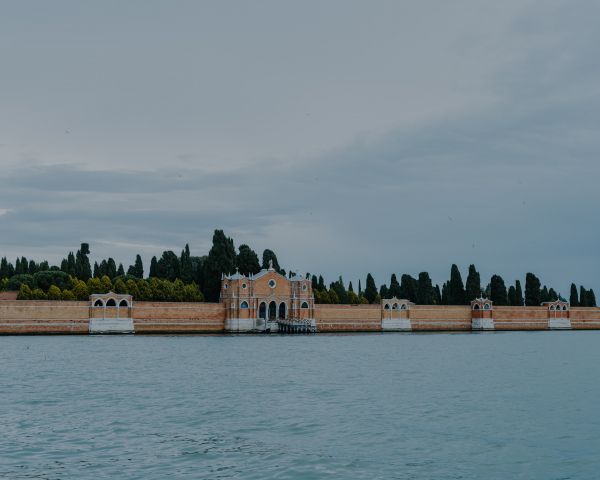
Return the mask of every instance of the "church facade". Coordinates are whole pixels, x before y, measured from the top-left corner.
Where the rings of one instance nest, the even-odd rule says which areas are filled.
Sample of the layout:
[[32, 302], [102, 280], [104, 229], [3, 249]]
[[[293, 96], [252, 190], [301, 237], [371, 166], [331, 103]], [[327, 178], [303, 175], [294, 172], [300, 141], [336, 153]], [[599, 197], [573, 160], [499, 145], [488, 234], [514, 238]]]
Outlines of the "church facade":
[[291, 322], [304, 322], [311, 325], [315, 325], [315, 307], [311, 281], [303, 276], [296, 276], [288, 278], [278, 273], [271, 264], [268, 269], [264, 269], [254, 275], [245, 276], [239, 272], [233, 275], [224, 275], [222, 279], [220, 299], [225, 308], [225, 331], [232, 332], [267, 331], [273, 332], [278, 331], [280, 325]]

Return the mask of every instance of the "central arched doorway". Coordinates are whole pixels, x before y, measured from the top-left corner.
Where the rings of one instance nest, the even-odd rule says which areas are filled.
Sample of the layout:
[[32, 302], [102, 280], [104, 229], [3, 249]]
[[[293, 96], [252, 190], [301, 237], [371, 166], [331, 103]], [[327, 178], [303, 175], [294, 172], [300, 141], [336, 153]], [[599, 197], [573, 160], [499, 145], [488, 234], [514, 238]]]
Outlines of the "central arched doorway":
[[275, 301], [271, 301], [269, 305], [269, 320], [276, 320], [277, 316], [277, 305]]
[[285, 302], [283, 302], [279, 305], [278, 318], [283, 320], [284, 319], [287, 317], [287, 306]]

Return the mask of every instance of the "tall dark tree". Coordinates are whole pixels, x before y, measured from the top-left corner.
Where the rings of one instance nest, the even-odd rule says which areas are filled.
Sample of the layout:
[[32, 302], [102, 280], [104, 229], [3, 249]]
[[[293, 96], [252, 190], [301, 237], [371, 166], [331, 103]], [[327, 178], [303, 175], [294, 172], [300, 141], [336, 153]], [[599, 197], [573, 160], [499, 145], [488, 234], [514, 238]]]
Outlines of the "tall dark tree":
[[582, 307], [588, 307], [589, 305], [588, 306], [587, 290], [582, 286], [580, 286], [579, 299], [579, 305]]
[[156, 256], [153, 256], [151, 260], [149, 274], [149, 278], [156, 278], [157, 276], [157, 266], [158, 262]]
[[558, 295], [556, 291], [552, 288], [551, 287], [548, 291], [548, 301], [552, 301], [551, 302], [558, 300]]
[[320, 275], [319, 274], [318, 283], [318, 290], [321, 291], [325, 291], [326, 289], [324, 278]]
[[218, 301], [220, 292], [222, 274], [227, 274], [235, 272], [236, 268], [236, 253], [233, 240], [225, 235], [222, 230], [215, 230], [212, 242], [212, 246], [210, 250], [206, 261], [204, 287], [204, 293], [207, 300], [213, 302]]
[[124, 276], [125, 274], [124, 268], [122, 263], [119, 263], [116, 276]]
[[465, 291], [464, 286], [460, 272], [456, 264], [452, 264], [451, 270], [450, 279], [448, 283], [448, 299], [449, 305], [462, 305], [466, 304]]
[[94, 278], [100, 278], [101, 276], [101, 275], [98, 263], [96, 262], [94, 262], [93, 275]]
[[507, 290], [504, 281], [501, 276], [497, 275], [492, 275], [490, 283], [490, 300], [493, 301], [495, 305], [502, 306], [507, 305], [508, 302], [507, 297]]
[[311, 280], [311, 284], [313, 292], [316, 292], [318, 289], [318, 279], [316, 275], [312, 275]]
[[468, 274], [465, 286], [466, 296], [466, 301], [469, 302], [481, 296], [481, 286], [480, 275], [478, 271], [476, 270], [475, 265], [471, 264], [469, 267]]
[[347, 288], [348, 293], [355, 293], [354, 291], [352, 282], [350, 280], [349, 284], [348, 289]]
[[410, 275], [404, 273], [401, 277], [399, 292], [399, 299], [406, 299], [412, 302], [417, 302], [417, 294], [418, 284], [417, 280]]
[[193, 266], [190, 251], [189, 244], [186, 244], [184, 248], [181, 253], [179, 261], [180, 268], [179, 277], [183, 282], [185, 284], [191, 284], [194, 279], [193, 270]]
[[508, 305], [513, 306], [517, 306], [518, 304], [517, 296], [515, 287], [511, 285], [508, 290], [507, 296], [508, 304]]
[[395, 297], [397, 298], [401, 298], [401, 293], [400, 284], [397, 279], [396, 274], [392, 274], [391, 277], [390, 282], [390, 286], [388, 290], [388, 293], [391, 298]]
[[520, 280], [516, 280], [515, 283], [515, 289], [517, 302], [516, 306], [523, 306], [524, 304], [524, 300], [522, 288]]
[[435, 297], [435, 304], [437, 305], [441, 305], [443, 304], [442, 300], [442, 296], [439, 284], [436, 284], [434, 292]]
[[330, 286], [330, 290], [335, 291], [340, 303], [344, 304], [348, 303], [348, 295], [346, 290], [344, 284], [342, 277], [340, 276], [337, 282], [333, 282]]
[[259, 262], [258, 256], [255, 251], [251, 249], [247, 244], [241, 244], [238, 249], [239, 252], [237, 256], [237, 266], [240, 272], [241, 273], [248, 276], [249, 275], [257, 274], [261, 268]]
[[366, 279], [366, 285], [364, 293], [365, 297], [369, 303], [374, 303], [377, 297], [378, 293], [376, 285], [374, 279], [369, 272]]
[[88, 243], [81, 243], [80, 248], [76, 253], [75, 264], [75, 275], [77, 278], [86, 282], [92, 277], [92, 272], [89, 257], [90, 251]]
[[164, 251], [161, 257], [157, 263], [156, 274], [157, 278], [166, 279], [172, 282], [179, 278], [180, 278], [181, 268], [179, 257], [172, 251], [170, 250], [168, 251]]
[[540, 306], [541, 302], [541, 284], [539, 278], [534, 274], [530, 272], [526, 274], [525, 291], [525, 305], [530, 306]]
[[587, 302], [589, 307], [595, 307], [597, 306], [595, 294], [593, 290], [594, 289], [591, 289], [587, 291]]
[[382, 284], [380, 287], [379, 291], [379, 295], [382, 299], [391, 297], [390, 296], [389, 294], [389, 290], [386, 284]]
[[431, 279], [428, 272], [421, 272], [418, 277], [417, 288], [417, 303], [421, 305], [434, 305], [434, 291]]
[[571, 307], [575, 307], [579, 306], [579, 298], [578, 294], [577, 287], [574, 283], [572, 283], [570, 289], [570, 305]]
[[268, 269], [271, 261], [273, 266], [274, 270], [281, 273], [282, 271], [278, 262], [276, 254], [270, 249], [264, 249], [262, 256], [262, 269]]
[[143, 279], [143, 264], [141, 256], [137, 253], [134, 265], [130, 265], [127, 272], [128, 275], [133, 276], [139, 279]]
[[111, 257], [110, 256], [106, 263], [106, 270], [104, 274], [110, 278], [111, 280], [117, 276], [117, 266], [115, 260]]

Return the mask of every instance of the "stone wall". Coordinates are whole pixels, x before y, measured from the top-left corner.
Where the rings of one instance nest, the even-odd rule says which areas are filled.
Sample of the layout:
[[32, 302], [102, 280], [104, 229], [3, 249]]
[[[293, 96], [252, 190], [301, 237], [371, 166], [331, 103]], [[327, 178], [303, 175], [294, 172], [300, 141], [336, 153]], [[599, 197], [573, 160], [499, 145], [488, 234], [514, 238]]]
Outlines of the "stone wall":
[[433, 331], [437, 330], [448, 331], [471, 331], [471, 308], [468, 306], [436, 306], [414, 305], [410, 307], [409, 314], [412, 331]]
[[600, 308], [590, 307], [572, 307], [569, 313], [572, 329], [600, 329]]

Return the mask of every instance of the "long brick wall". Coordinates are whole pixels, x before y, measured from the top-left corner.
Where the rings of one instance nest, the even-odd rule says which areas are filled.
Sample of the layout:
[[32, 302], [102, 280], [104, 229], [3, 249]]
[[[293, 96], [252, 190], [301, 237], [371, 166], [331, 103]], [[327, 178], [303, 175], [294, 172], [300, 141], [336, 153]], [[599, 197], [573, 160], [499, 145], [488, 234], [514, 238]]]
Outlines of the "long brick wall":
[[[225, 331], [225, 306], [221, 303], [194, 303], [134, 302], [132, 308], [90, 308], [90, 302], [36, 301], [19, 301], [11, 299], [0, 299], [0, 334], [88, 334], [90, 326], [90, 317], [95, 319], [131, 317], [136, 333], [219, 333]], [[417, 331], [470, 331], [472, 327], [471, 318], [477, 314], [468, 306], [427, 306], [411, 304], [408, 310], [385, 310], [379, 305], [315, 305], [315, 321], [318, 332], [369, 332], [382, 331], [382, 319], [403, 319], [410, 322], [408, 330]], [[554, 317], [563, 317], [570, 322], [567, 328], [578, 329], [600, 329], [600, 308], [590, 308], [574, 307], [565, 312], [555, 313], [544, 306], [536, 307], [511, 307], [495, 306], [490, 312], [495, 330], [547, 330], [550, 326], [548, 321]]]
[[381, 331], [381, 309], [380, 305], [340, 305], [318, 304], [315, 307], [315, 317], [317, 330], [320, 332], [341, 332], [364, 331]]
[[221, 303], [181, 303], [159, 302], [135, 302], [132, 316], [136, 333], [185, 333], [224, 332], [225, 306]]
[[2, 300], [0, 304], [0, 334], [87, 334], [89, 330], [89, 302], [30, 301]]

